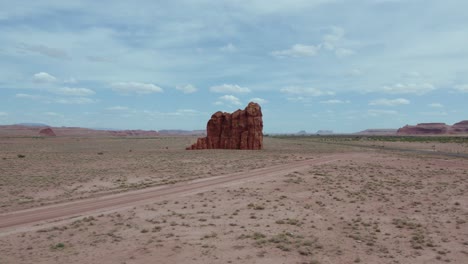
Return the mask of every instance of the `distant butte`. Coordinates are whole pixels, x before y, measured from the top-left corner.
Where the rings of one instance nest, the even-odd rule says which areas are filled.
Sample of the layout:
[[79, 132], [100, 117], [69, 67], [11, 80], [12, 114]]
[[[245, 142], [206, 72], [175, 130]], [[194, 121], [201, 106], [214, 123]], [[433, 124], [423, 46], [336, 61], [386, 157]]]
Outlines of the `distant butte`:
[[213, 114], [207, 124], [207, 136], [202, 138], [198, 138], [197, 142], [186, 149], [188, 150], [205, 149], [230, 149], [253, 150], [259, 150], [263, 148], [263, 124], [261, 108], [259, 104], [250, 102], [244, 110], [237, 110], [233, 114], [219, 111]]
[[40, 135], [43, 136], [55, 137], [56, 135], [54, 131], [50, 128], [43, 128], [45, 129], [41, 129], [39, 132]]
[[455, 124], [451, 126], [444, 123], [420, 123], [415, 126], [407, 125], [397, 130], [397, 135], [421, 135], [425, 134], [432, 135], [457, 134], [468, 134], [468, 119]]

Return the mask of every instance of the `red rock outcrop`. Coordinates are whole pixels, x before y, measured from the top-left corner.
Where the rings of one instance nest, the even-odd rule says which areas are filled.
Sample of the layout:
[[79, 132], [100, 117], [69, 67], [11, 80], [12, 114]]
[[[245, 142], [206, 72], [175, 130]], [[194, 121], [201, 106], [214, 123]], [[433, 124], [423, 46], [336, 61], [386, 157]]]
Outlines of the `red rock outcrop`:
[[219, 111], [213, 114], [207, 124], [207, 136], [202, 138], [198, 138], [197, 142], [186, 149], [188, 150], [203, 149], [231, 149], [254, 150], [258, 150], [263, 148], [263, 124], [261, 108], [259, 104], [250, 102], [244, 110], [238, 110], [231, 114]]
[[455, 124], [453, 126], [447, 125], [444, 123], [423, 123], [413, 126], [407, 125], [397, 130], [397, 135], [421, 135], [426, 134], [433, 135], [456, 134], [468, 134], [468, 119]]
[[56, 135], [54, 131], [50, 128], [43, 128], [45, 129], [41, 129], [39, 132], [40, 135], [42, 136], [46, 136], [55, 137]]

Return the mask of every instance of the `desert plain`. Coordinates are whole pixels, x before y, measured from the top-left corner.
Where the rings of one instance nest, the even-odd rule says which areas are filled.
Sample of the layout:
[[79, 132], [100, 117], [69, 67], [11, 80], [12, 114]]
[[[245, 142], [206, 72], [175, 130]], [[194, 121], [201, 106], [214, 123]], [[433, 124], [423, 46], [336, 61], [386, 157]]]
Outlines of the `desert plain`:
[[341, 137], [265, 137], [263, 150], [254, 151], [232, 150], [184, 150], [197, 139], [189, 136], [167, 137], [0, 137], [0, 264], [33, 263], [336, 263], [468, 263], [468, 141], [463, 136], [444, 141], [434, 138], [415, 140], [389, 138]]

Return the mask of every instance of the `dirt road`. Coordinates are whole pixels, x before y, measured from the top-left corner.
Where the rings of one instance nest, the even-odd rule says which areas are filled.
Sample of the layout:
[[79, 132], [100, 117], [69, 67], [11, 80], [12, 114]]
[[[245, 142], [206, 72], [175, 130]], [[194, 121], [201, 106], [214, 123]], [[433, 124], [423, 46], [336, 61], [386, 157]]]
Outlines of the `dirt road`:
[[344, 153], [325, 156], [318, 158], [305, 160], [248, 171], [196, 180], [172, 185], [162, 186], [100, 197], [36, 208], [0, 214], [0, 234], [10, 232], [22, 227], [31, 226], [35, 224], [42, 224], [59, 221], [81, 216], [124, 208], [141, 204], [150, 203], [162, 199], [169, 199], [175, 196], [182, 196], [211, 190], [223, 186], [242, 183], [253, 180], [269, 177], [281, 176], [292, 172], [306, 169], [314, 165], [318, 165], [333, 162], [340, 159], [349, 158], [361, 155], [353, 153]]

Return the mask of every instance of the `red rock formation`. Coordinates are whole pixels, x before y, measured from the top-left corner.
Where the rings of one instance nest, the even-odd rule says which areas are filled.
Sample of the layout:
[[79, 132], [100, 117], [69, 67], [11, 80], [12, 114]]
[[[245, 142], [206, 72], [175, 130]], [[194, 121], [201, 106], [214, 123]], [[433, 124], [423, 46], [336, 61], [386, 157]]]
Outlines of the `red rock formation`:
[[257, 103], [250, 102], [244, 110], [238, 110], [231, 114], [229, 113], [224, 113], [219, 111], [213, 114], [207, 124], [207, 136], [203, 138], [198, 138], [197, 142], [186, 149], [188, 150], [201, 149], [232, 149], [255, 150], [263, 149], [263, 124], [261, 108]]
[[459, 122], [455, 124], [451, 127], [450, 133], [453, 134], [468, 134], [468, 120], [464, 120], [464, 121]]
[[51, 128], [43, 128], [45, 129], [41, 129], [39, 132], [40, 135], [43, 136], [49, 136], [53, 137], [57, 135], [55, 133]]
[[468, 119], [455, 124], [453, 126], [447, 125], [444, 123], [423, 123], [413, 126], [407, 125], [397, 130], [397, 135], [416, 135], [429, 134], [433, 135], [454, 134], [468, 134]]

